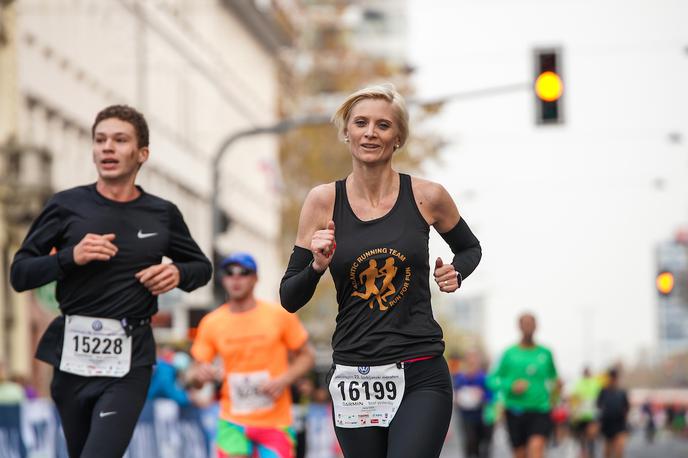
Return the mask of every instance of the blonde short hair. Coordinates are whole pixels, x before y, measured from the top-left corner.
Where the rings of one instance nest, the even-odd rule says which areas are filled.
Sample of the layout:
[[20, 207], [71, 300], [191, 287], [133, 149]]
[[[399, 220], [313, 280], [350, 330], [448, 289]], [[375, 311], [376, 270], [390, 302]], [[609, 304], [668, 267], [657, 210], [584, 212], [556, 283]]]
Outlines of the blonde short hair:
[[407, 140], [409, 135], [409, 117], [405, 102], [403, 98], [396, 90], [393, 84], [389, 83], [384, 84], [369, 86], [359, 90], [349, 95], [343, 103], [338, 108], [332, 117], [332, 121], [337, 128], [339, 140], [344, 140], [346, 127], [352, 110], [355, 104], [363, 100], [370, 99], [382, 99], [388, 101], [392, 106], [396, 113], [400, 141], [399, 148], [403, 147]]

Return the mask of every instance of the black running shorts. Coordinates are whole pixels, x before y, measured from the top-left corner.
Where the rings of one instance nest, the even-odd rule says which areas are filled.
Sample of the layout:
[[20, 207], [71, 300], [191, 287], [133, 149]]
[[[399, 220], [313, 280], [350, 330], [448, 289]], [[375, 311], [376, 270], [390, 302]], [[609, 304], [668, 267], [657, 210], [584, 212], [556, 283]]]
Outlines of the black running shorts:
[[508, 410], [506, 412], [507, 427], [511, 444], [513, 448], [519, 448], [525, 446], [531, 436], [541, 436], [548, 437], [552, 429], [552, 421], [550, 416], [550, 412], [540, 412], [532, 411], [516, 412]]

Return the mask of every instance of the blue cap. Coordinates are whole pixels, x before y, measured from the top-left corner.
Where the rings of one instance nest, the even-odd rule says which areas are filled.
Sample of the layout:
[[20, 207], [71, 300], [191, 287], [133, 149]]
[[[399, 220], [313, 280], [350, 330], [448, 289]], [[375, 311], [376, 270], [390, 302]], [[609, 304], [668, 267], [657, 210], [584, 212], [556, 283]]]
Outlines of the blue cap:
[[250, 254], [242, 252], [238, 252], [231, 255], [223, 259], [220, 264], [220, 268], [223, 269], [230, 265], [238, 265], [244, 268], [252, 271], [257, 273], [257, 265], [255, 259]]

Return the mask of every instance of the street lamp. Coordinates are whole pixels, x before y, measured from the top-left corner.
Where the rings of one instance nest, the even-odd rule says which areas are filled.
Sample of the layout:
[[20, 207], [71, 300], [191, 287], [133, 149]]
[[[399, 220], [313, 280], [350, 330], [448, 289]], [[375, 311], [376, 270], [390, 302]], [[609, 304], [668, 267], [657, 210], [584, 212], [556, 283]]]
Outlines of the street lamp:
[[225, 138], [216, 151], [212, 161], [212, 176], [211, 199], [212, 225], [211, 242], [213, 251], [216, 249], [215, 244], [221, 230], [221, 219], [218, 196], [220, 172], [220, 162], [234, 144], [234, 143], [243, 138], [264, 134], [280, 134], [305, 125], [318, 125], [325, 124], [330, 122], [330, 117], [323, 115], [310, 115], [302, 117], [284, 119], [274, 124], [266, 126], [253, 127], [248, 129], [237, 131]]
[[481, 88], [458, 92], [441, 96], [427, 100], [421, 100], [414, 98], [407, 99], [409, 105], [417, 105], [423, 107], [442, 107], [444, 104], [458, 100], [467, 100], [477, 98], [482, 98], [506, 94], [531, 90], [532, 86], [531, 82], [520, 82], [516, 83], [485, 87]]

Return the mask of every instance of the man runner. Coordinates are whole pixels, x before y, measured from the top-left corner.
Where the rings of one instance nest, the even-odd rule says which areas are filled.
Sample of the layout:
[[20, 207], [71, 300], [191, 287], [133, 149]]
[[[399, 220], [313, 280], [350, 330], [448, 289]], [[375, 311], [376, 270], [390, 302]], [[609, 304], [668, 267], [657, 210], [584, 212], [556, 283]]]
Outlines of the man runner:
[[[308, 340], [308, 335], [297, 316], [287, 312], [280, 305], [259, 300], [254, 297], [254, 289], [258, 279], [256, 262], [250, 254], [238, 253], [224, 259], [221, 264], [222, 282], [230, 300], [201, 319], [191, 353], [197, 363], [191, 375], [192, 382], [222, 381], [217, 440], [217, 453], [220, 458], [229, 457], [293, 458], [295, 450], [295, 433], [292, 427], [291, 400], [290, 386], [314, 365], [314, 351]], [[223, 359], [224, 370], [219, 370], [211, 364], [218, 355]]]
[[518, 321], [521, 334], [520, 342], [510, 347], [505, 351], [489, 379], [492, 384], [491, 389], [499, 389], [503, 392], [506, 412], [507, 426], [513, 451], [514, 458], [539, 458], [543, 457], [547, 437], [550, 433], [552, 425], [550, 415], [551, 407], [551, 394], [557, 383], [557, 373], [551, 351], [545, 347], [535, 343], [533, 338], [536, 327], [535, 317], [528, 312], [520, 316]]
[[580, 458], [595, 458], [595, 444], [599, 430], [598, 415], [596, 403], [598, 396], [602, 386], [598, 378], [593, 376], [589, 368], [585, 366], [582, 377], [574, 386], [570, 398], [572, 423], [572, 427], [580, 446], [581, 451]]
[[[55, 194], [32, 225], [11, 266], [11, 283], [17, 291], [26, 291], [57, 280], [57, 297], [62, 314], [50, 324], [39, 344], [35, 357], [54, 366], [51, 394], [59, 412], [70, 457], [120, 457], [124, 454], [145, 401], [155, 357], [155, 345], [149, 319], [157, 312], [157, 296], [178, 287], [188, 292], [208, 283], [213, 268], [192, 238], [180, 212], [174, 204], [146, 192], [135, 184], [137, 173], [149, 156], [148, 126], [142, 114], [128, 106], [114, 105], [99, 112], [92, 127], [93, 159], [98, 175], [96, 183], [66, 190]], [[170, 258], [173, 263], [162, 263], [163, 256]]]

